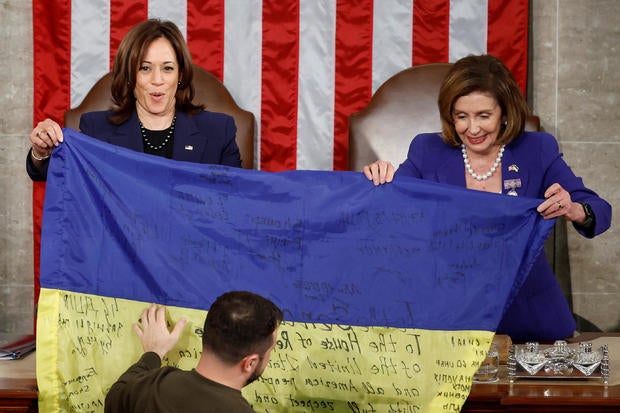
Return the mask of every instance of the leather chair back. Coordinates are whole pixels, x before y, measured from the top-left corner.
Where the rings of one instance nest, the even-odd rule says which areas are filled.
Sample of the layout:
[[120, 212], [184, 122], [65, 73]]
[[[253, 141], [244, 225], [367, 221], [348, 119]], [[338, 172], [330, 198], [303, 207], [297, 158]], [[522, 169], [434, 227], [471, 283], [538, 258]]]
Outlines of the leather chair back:
[[[240, 151], [243, 168], [254, 169], [254, 138], [255, 118], [252, 113], [239, 107], [227, 89], [213, 74], [194, 64], [194, 84], [195, 92], [194, 103], [205, 105], [205, 109], [214, 112], [225, 113], [233, 117], [237, 128], [236, 140]], [[113, 105], [110, 88], [113, 76], [109, 73], [98, 80], [84, 98], [80, 105], [65, 112], [64, 117], [64, 125], [77, 130], [79, 126], [79, 120], [82, 113], [112, 109]]]
[[[369, 103], [362, 111], [352, 114], [349, 119], [349, 170], [360, 171], [365, 165], [378, 160], [390, 161], [397, 168], [405, 159], [411, 141], [418, 133], [442, 131], [437, 102], [440, 85], [451, 66], [451, 63], [433, 63], [408, 68], [394, 75], [381, 85], [374, 94]], [[540, 129], [539, 117], [530, 116], [526, 122], [525, 129], [531, 131]]]

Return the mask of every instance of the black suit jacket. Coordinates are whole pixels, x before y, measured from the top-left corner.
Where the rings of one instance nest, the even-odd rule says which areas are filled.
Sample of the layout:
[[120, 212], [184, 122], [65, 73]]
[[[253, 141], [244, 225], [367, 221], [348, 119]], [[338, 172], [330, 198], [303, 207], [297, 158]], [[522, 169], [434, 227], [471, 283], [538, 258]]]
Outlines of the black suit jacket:
[[[175, 124], [174, 143], [172, 159], [189, 162], [226, 165], [236, 167], [241, 167], [241, 162], [239, 150], [235, 140], [236, 128], [233, 118], [228, 115], [214, 112], [203, 111], [193, 115], [177, 112], [177, 118]], [[144, 152], [143, 144], [138, 117], [135, 111], [127, 121], [119, 125], [114, 125], [106, 119], [113, 114], [109, 111], [83, 113], [80, 119], [80, 131], [85, 134], [108, 143], [137, 151]], [[42, 165], [41, 172], [35, 169], [30, 156], [27, 156], [27, 172], [33, 181], [46, 181], [49, 160]]]

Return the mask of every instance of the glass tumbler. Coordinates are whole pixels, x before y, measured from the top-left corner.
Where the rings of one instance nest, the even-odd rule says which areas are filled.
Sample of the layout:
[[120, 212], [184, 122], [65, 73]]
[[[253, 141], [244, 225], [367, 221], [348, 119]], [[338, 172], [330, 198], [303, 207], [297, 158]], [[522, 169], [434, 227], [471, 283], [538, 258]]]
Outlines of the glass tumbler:
[[491, 343], [490, 347], [485, 357], [476, 373], [474, 374], [473, 381], [478, 382], [486, 382], [486, 383], [498, 381], [499, 379], [498, 375], [499, 367], [499, 352], [498, 347], [496, 343]]

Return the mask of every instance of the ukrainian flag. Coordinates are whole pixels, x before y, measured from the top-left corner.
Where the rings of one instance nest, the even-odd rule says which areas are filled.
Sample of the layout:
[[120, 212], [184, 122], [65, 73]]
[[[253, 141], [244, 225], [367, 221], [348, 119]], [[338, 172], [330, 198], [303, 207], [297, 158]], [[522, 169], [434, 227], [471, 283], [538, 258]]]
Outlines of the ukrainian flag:
[[182, 316], [189, 320], [179, 344], [163, 362], [190, 370], [200, 357], [202, 328], [206, 311], [217, 296], [229, 290], [248, 290], [270, 298], [286, 313], [268, 369], [260, 379], [243, 390], [256, 412], [412, 412], [459, 411], [469, 392], [472, 377], [486, 351], [503, 312], [539, 254], [554, 221], [543, 221], [536, 211], [539, 200], [503, 196], [405, 178], [376, 188], [357, 172], [297, 171], [274, 173], [172, 161], [116, 147], [67, 129], [65, 142], [54, 150], [48, 175], [41, 245], [41, 290], [37, 330], [37, 373], [41, 411], [102, 411], [105, 394], [116, 379], [143, 351], [131, 326], [150, 302], [167, 305], [170, 324]]

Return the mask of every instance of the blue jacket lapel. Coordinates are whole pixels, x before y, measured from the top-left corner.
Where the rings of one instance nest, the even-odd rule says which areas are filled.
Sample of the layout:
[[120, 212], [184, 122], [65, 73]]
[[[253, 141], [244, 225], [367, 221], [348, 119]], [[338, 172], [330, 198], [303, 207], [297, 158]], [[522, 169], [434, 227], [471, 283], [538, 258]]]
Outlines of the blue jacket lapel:
[[510, 145], [506, 145], [502, 161], [502, 193], [507, 195], [513, 186], [518, 196], [526, 196], [528, 177], [522, 165], [517, 162], [511, 149]]
[[437, 160], [440, 164], [437, 174], [439, 182], [464, 187], [466, 186], [463, 160], [460, 148], [455, 148], [445, 145], [445, 152], [441, 154], [437, 157]]

